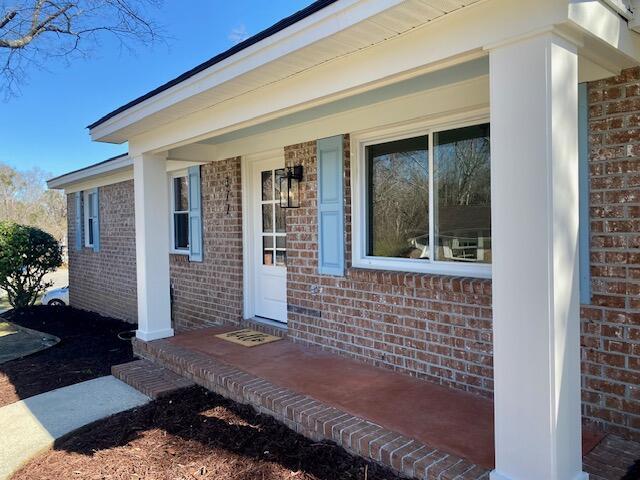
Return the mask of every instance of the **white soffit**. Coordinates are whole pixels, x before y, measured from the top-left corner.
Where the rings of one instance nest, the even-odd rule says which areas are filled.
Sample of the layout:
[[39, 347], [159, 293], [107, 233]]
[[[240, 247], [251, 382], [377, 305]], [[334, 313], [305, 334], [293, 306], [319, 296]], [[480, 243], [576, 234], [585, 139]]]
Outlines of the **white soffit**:
[[372, 46], [482, 0], [353, 0], [333, 4], [297, 23], [162, 92], [128, 109], [91, 129], [92, 139], [106, 142], [121, 143], [132, 137], [159, 126], [296, 74], [328, 61]]

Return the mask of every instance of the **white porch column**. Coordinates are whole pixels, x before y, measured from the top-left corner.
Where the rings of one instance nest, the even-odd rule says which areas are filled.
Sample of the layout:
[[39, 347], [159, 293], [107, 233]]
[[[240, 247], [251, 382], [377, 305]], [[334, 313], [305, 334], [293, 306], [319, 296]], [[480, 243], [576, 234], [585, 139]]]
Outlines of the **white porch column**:
[[166, 160], [163, 156], [144, 154], [134, 158], [135, 221], [136, 239], [138, 323], [137, 338], [147, 341], [173, 336], [171, 325], [169, 254], [169, 211]]
[[496, 467], [491, 476], [492, 480], [572, 480], [588, 478], [582, 471], [579, 324], [578, 227], [578, 65], [575, 45], [549, 31], [490, 48], [492, 184], [493, 283]]

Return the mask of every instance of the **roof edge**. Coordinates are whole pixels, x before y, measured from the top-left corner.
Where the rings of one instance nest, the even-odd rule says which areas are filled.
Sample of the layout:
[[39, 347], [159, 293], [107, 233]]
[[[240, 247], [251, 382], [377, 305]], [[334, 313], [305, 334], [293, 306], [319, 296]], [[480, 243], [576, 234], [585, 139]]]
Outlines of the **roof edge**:
[[267, 38], [306, 18], [339, 0], [317, 0], [310, 5], [279, 21], [265, 29], [191, 69], [141, 96], [117, 108], [86, 127], [90, 130], [102, 124], [121, 113], [177, 85], [201, 72]]
[[102, 161], [61, 175], [50, 179], [46, 182], [49, 189], [63, 189], [72, 184], [80, 181], [114, 172], [130, 166], [134, 163], [128, 153], [124, 153], [107, 159]]

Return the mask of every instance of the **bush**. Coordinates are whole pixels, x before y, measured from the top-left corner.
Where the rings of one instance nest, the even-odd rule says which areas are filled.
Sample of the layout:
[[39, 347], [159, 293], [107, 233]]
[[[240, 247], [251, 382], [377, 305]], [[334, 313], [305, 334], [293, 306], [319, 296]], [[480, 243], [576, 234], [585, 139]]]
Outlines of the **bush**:
[[14, 308], [18, 308], [33, 305], [39, 296], [52, 283], [43, 281], [44, 275], [57, 269], [62, 263], [61, 247], [57, 241], [49, 234], [37, 228], [17, 224], [12, 222], [2, 221], [0, 225], [0, 287], [7, 292], [9, 302]]

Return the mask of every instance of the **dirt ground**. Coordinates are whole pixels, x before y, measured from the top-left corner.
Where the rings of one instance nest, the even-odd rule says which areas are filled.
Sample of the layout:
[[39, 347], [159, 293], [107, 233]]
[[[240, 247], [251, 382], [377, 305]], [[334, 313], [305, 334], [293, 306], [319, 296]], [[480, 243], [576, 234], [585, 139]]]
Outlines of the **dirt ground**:
[[396, 475], [364, 460], [350, 455], [340, 447], [326, 442], [315, 443], [297, 434], [271, 418], [256, 413], [252, 408], [235, 403], [199, 387], [193, 387], [143, 406], [94, 423], [72, 433], [57, 442], [54, 449], [33, 460], [14, 475], [13, 480], [86, 479], [150, 479], [159, 480], [204, 479], [229, 480], [275, 480], [286, 479], [315, 480], [400, 480]]
[[61, 341], [53, 347], [25, 357], [0, 364], [0, 407], [21, 399], [58, 388], [109, 374], [112, 365], [129, 362], [133, 356], [130, 342], [121, 340], [116, 336], [119, 332], [136, 328], [130, 324], [68, 307], [36, 306], [21, 310], [11, 310], [1, 315], [3, 319], [24, 327], [47, 333], [59, 337]]

